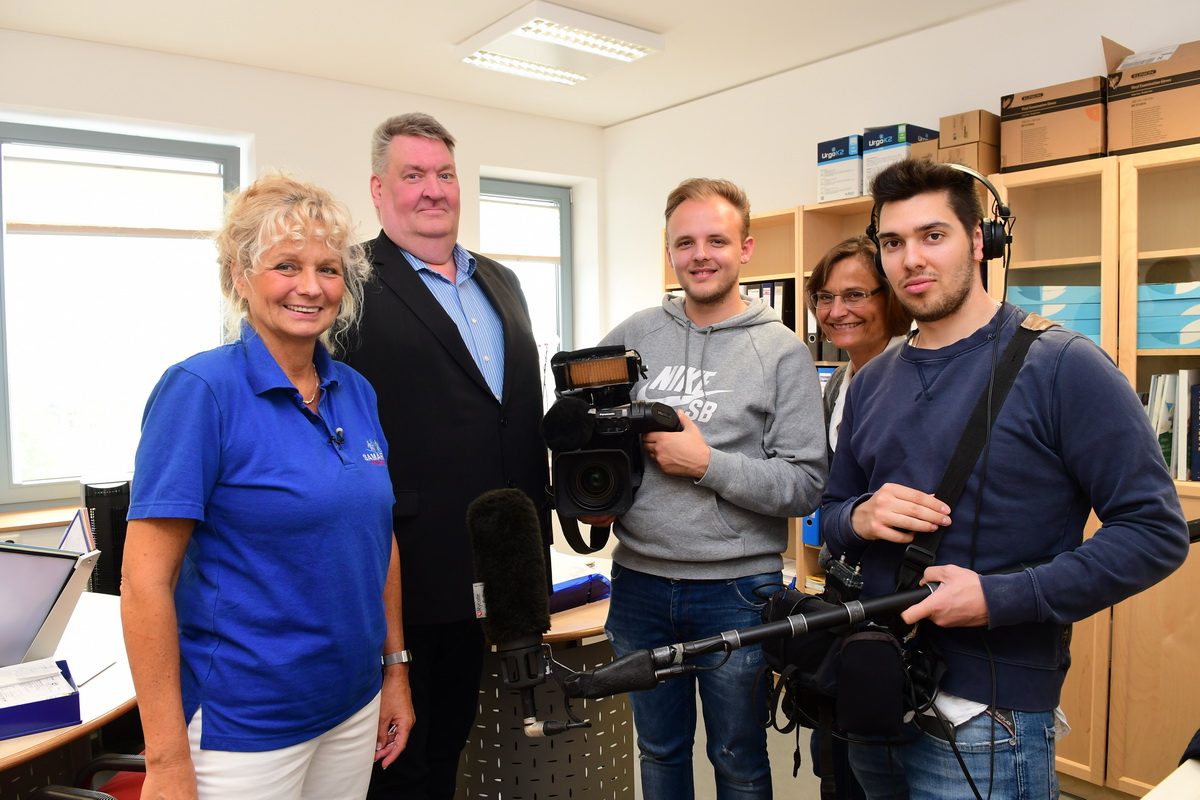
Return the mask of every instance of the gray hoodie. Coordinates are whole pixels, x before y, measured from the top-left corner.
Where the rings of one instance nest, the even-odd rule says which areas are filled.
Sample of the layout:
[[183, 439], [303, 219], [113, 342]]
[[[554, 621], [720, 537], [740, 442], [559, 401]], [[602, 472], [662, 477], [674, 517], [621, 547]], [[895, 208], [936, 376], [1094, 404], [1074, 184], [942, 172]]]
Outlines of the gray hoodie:
[[805, 516], [818, 506], [827, 476], [826, 443], [820, 388], [809, 351], [763, 299], [753, 300], [745, 311], [715, 325], [698, 328], [685, 316], [683, 298], [666, 295], [661, 307], [640, 311], [616, 327], [601, 343], [638, 350], [648, 375], [633, 387], [634, 400], [657, 401], [684, 411], [697, 424], [711, 450], [710, 467], [700, 480], [666, 475], [646, 456], [644, 479], [631, 509], [617, 521], [614, 560], [624, 567], [664, 577], [695, 579], [725, 579], [779, 570], [787, 543], [787, 517]]

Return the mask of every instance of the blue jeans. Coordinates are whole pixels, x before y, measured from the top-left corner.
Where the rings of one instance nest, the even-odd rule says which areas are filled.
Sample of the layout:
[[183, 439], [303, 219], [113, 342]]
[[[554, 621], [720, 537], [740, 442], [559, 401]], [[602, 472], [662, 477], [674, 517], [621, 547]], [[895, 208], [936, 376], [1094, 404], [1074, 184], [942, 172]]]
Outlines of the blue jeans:
[[[694, 797], [692, 757], [696, 723], [696, 691], [698, 685], [705, 726], [708, 756], [714, 767], [717, 800], [771, 800], [772, 790], [764, 724], [767, 708], [766, 684], [755, 679], [762, 659], [760, 646], [754, 645], [732, 651], [724, 663], [725, 654], [718, 652], [693, 659], [688, 663], [718, 668], [668, 680], [652, 690], [630, 692], [640, 755], [642, 793], [645, 800], [689, 800]], [[662, 578], [613, 565], [612, 590], [606, 632], [618, 657], [633, 651], [711, 637], [725, 631], [759, 625], [763, 600], [753, 593], [756, 588], [782, 582], [778, 572], [727, 580], [683, 580]]]
[[[1054, 712], [1027, 712], [1013, 711], [1014, 731], [1003, 721], [983, 712], [955, 729], [955, 744], [980, 795], [993, 800], [1054, 800], [1060, 796], [1055, 766]], [[974, 796], [950, 743], [920, 730], [910, 722], [905, 731], [912, 739], [909, 743], [889, 746], [850, 742], [850, 762], [858, 779], [870, 800], [942, 800], [946, 798], [970, 798]]]

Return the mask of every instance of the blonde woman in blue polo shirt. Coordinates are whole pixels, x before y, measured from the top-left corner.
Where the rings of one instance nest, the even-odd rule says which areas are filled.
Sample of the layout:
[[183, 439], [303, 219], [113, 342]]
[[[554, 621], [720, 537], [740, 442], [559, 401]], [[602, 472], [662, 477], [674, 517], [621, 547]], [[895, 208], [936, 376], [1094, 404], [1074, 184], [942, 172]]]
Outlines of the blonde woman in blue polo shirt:
[[329, 355], [356, 323], [368, 269], [345, 207], [320, 188], [271, 174], [231, 199], [217, 242], [221, 287], [227, 303], [229, 343], [168, 368], [147, 403], [137, 456], [122, 569], [122, 617], [147, 746], [147, 775], [143, 797], [290, 799], [365, 796], [373, 758], [389, 765], [403, 747], [413, 720], [399, 610], [399, 560], [391, 530], [392, 493], [386, 465], [387, 445], [377, 418], [375, 392], [359, 374]]

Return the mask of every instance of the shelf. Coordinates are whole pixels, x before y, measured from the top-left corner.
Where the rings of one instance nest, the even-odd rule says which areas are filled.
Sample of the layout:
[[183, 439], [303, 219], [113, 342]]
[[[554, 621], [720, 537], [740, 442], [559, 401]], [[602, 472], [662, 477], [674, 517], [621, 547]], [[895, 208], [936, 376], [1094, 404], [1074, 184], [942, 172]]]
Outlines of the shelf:
[[838, 216], [856, 215], [870, 212], [873, 207], [873, 198], [869, 196], [861, 196], [856, 198], [850, 198], [823, 203], [806, 205], [800, 208], [803, 213], [817, 213]]
[[796, 276], [794, 272], [789, 273], [775, 273], [769, 274], [748, 276], [744, 274], [740, 276], [740, 284], [757, 283], [771, 281], [794, 280]]
[[779, 211], [756, 213], [751, 214], [751, 229], [760, 231], [774, 227], [794, 228], [797, 209], [793, 208]]
[[1137, 357], [1187, 357], [1200, 358], [1200, 348], [1144, 348], [1137, 350]]
[[1175, 481], [1176, 488], [1181, 498], [1189, 498], [1200, 499], [1200, 481]]
[[1139, 262], [1165, 259], [1170, 258], [1189, 258], [1200, 257], [1200, 247], [1187, 247], [1185, 248], [1176, 248], [1163, 250], [1145, 251], [1141, 251], [1136, 254]]
[[1102, 257], [1098, 254], [1065, 258], [1033, 259], [1013, 261], [1009, 264], [1009, 269], [1026, 269], [1061, 268], [1098, 268]]
[[16, 531], [69, 525], [79, 508], [78, 506], [59, 507], [21, 511], [0, 512], [0, 532], [6, 533]]
[[[769, 281], [795, 280], [795, 273], [779, 273], [772, 274], [747, 276], [743, 274], [739, 278], [739, 285], [744, 285]], [[664, 292], [681, 291], [682, 287], [680, 284], [671, 282], [664, 285]]]

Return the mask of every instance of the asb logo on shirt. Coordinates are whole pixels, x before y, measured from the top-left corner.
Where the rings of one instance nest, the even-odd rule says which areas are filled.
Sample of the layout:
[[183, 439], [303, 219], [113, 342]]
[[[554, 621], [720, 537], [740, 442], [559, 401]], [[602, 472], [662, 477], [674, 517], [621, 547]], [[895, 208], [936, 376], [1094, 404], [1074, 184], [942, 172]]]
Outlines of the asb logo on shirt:
[[712, 371], [702, 371], [695, 368], [678, 365], [664, 368], [657, 376], [642, 387], [637, 394], [637, 399], [645, 402], [656, 401], [683, 410], [688, 417], [699, 423], [708, 422], [719, 405], [712, 400], [713, 395], [728, 393], [731, 389], [709, 389], [709, 382], [716, 373]]
[[386, 461], [378, 440], [370, 439], [367, 442], [367, 451], [361, 455], [365, 461], [372, 464], [386, 466]]

